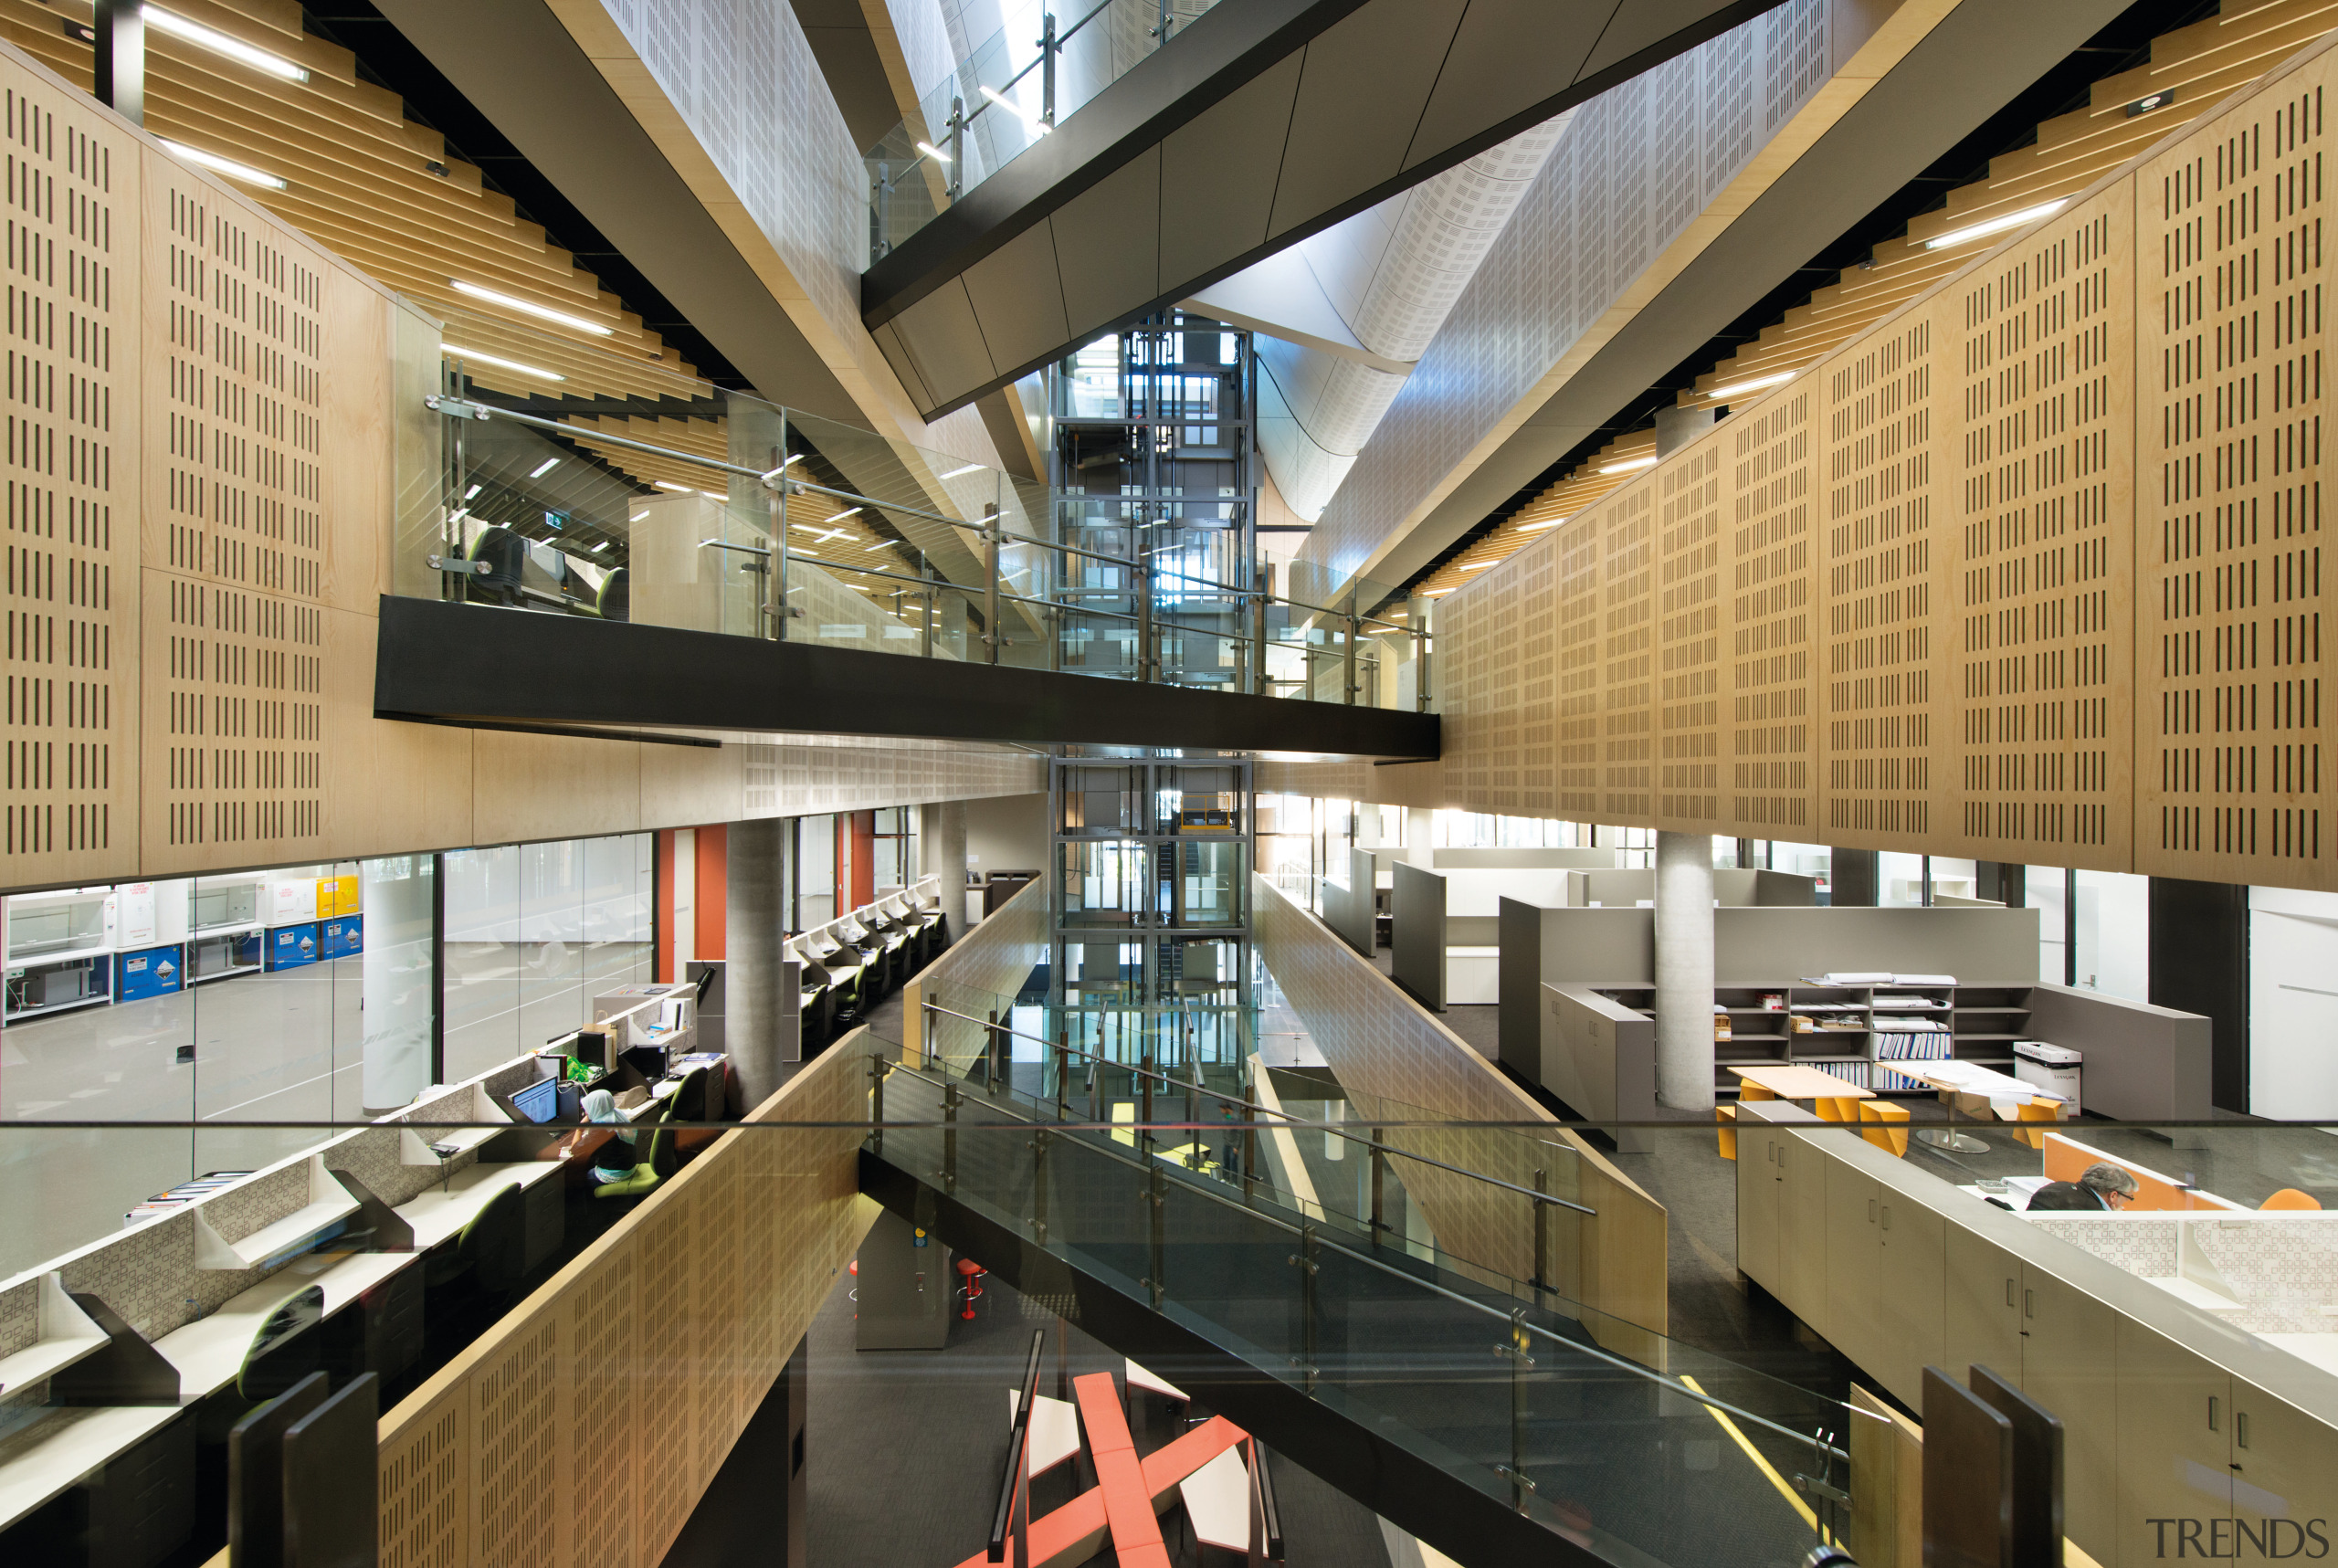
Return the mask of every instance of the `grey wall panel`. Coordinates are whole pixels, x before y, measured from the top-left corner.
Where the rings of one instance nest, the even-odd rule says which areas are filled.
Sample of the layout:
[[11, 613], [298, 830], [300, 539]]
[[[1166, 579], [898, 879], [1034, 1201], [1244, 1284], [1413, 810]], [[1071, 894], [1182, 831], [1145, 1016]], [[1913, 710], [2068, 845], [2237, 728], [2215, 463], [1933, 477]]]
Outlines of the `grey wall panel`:
[[947, 396], [948, 389], [990, 379], [993, 363], [962, 276], [911, 307], [891, 323], [903, 345], [912, 354], [922, 383]]
[[1200, 277], [1266, 241], [1275, 195], [1280, 149], [1287, 138], [1301, 79], [1303, 54], [1293, 54], [1168, 136], [1163, 143], [1159, 276], [1164, 279]]
[[922, 406], [929, 405], [932, 390], [923, 380], [906, 347], [901, 342], [894, 323], [887, 322], [875, 329], [872, 335], [888, 363], [911, 395]]
[[1269, 236], [1292, 229], [1398, 174], [1464, 8], [1463, 0], [1376, 0], [1311, 41], [1276, 194]]
[[1406, 166], [1526, 110], [1547, 93], [1547, 83], [1563, 67], [1571, 79], [1581, 75], [1581, 67], [1617, 8], [1615, 0], [1472, 0], [1449, 48], [1406, 158]]
[[1051, 351], [1069, 335], [1050, 224], [1043, 223], [1023, 233], [968, 268], [963, 279], [992, 365], [1016, 365]]
[[1540, 979], [1544, 982], [1579, 982], [1600, 984], [1652, 985], [1654, 973], [1652, 909], [1545, 909], [1542, 924]]
[[1391, 942], [1391, 978], [1418, 1001], [1436, 1011], [1445, 1011], [1446, 948], [1445, 879], [1435, 873], [1403, 862], [1394, 868]]
[[1498, 1060], [1532, 1082], [1540, 1077], [1541, 955], [1540, 951], [1542, 907], [1505, 897], [1498, 906], [1497, 944], [1501, 951], [1498, 973]]
[[1815, 879], [1796, 874], [1763, 869], [1755, 872], [1754, 895], [1748, 902], [1766, 907], [1817, 907]]
[[2127, 1121], [2206, 1121], [2215, 1116], [2211, 1092], [2212, 1021], [2205, 1016], [2047, 983], [2032, 987], [2027, 1028], [2030, 1037], [2082, 1051], [2081, 1109]]
[[1963, 984], [2033, 984], [2038, 976], [2038, 914], [2036, 910], [1911, 908], [1890, 909], [1723, 909], [1715, 910], [1715, 977], [1719, 983], [1777, 981], [1827, 972], [1885, 971], [1953, 974]]
[[[1274, 178], [1281, 168], [1281, 144], [1290, 131], [1290, 111], [1300, 94], [1300, 68], [1308, 57], [1293, 53], [1162, 140], [1162, 279], [1197, 279], [1268, 241], [1268, 222], [1274, 213]], [[1257, 156], [1266, 147], [1274, 147], [1278, 156]]]
[[1156, 147], [1069, 203], [1051, 216], [1053, 237], [1069, 336], [1077, 339], [1143, 307], [1159, 293], [1162, 149]]
[[1325, 924], [1358, 952], [1368, 958], [1374, 955], [1376, 946], [1374, 922], [1374, 857], [1369, 850], [1350, 850], [1349, 880], [1345, 887], [1326, 879], [1322, 889], [1322, 917]]

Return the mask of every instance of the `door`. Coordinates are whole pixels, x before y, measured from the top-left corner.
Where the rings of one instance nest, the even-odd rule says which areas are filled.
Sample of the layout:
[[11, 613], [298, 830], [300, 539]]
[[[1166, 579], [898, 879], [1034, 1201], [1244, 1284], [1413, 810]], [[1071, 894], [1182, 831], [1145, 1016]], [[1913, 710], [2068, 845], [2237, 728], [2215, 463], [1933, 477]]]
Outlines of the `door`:
[[2065, 1510], [2067, 1536], [2107, 1568], [2113, 1568], [2117, 1558], [2116, 1468], [2118, 1406], [2117, 1311], [2044, 1270], [2025, 1264], [2021, 1279], [2021, 1386], [2025, 1394], [2061, 1419], [2065, 1429]]
[[1823, 1336], [1827, 1333], [1827, 1168], [1833, 1163], [1808, 1141], [1784, 1130], [1775, 1134], [1780, 1168], [1779, 1202], [1779, 1276], [1782, 1288], [1775, 1292], [1789, 1309]]
[[1879, 1183], [1843, 1162], [1814, 1152], [1813, 1157], [1826, 1160], [1826, 1320], [1817, 1325], [1834, 1345], [1872, 1377], [1880, 1377], [1878, 1363], [1883, 1353], [1883, 1338], [1878, 1320], [1878, 1274], [1880, 1252]]
[[2232, 1379], [2234, 1417], [2231, 1436], [2233, 1539], [2227, 1557], [2322, 1559], [2331, 1555], [2333, 1520], [2338, 1517], [2338, 1431], [2242, 1379]]
[[2117, 1541], [2121, 1562], [2129, 1568], [2182, 1556], [2231, 1556], [2233, 1380], [2227, 1372], [2122, 1314], [2118, 1322]]
[[1944, 1348], [1944, 1251], [1947, 1225], [1943, 1215], [1885, 1185], [1880, 1188], [1878, 1238], [1880, 1254], [1876, 1278], [1879, 1330], [1882, 1341], [1877, 1363], [1870, 1369], [1891, 1394], [1913, 1407], [1921, 1405], [1922, 1368], [1942, 1363]]
[[1944, 1249], [1943, 1368], [1954, 1381], [1969, 1385], [1970, 1367], [1983, 1364], [2007, 1381], [2019, 1384], [2022, 1366], [2019, 1261], [2009, 1253], [1961, 1225], [1947, 1226]]
[[1736, 1172], [1738, 1206], [1737, 1253], [1739, 1270], [1774, 1295], [1779, 1295], [1779, 1240], [1780, 1167], [1777, 1163], [1778, 1137], [1767, 1124], [1751, 1121], [1742, 1125], [1738, 1136]]

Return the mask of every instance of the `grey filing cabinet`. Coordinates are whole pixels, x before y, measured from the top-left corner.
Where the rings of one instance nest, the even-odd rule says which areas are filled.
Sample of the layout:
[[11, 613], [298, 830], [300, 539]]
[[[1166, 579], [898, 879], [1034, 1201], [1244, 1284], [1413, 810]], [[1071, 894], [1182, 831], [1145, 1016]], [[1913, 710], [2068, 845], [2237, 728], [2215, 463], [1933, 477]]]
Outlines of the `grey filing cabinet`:
[[1792, 1105], [1757, 1101], [1741, 1108], [1738, 1124], [1739, 1267], [1858, 1364], [1869, 1382], [1912, 1406], [1920, 1404], [1922, 1367], [1935, 1363], [1961, 1379], [1977, 1363], [2009, 1377], [2064, 1422], [2068, 1534], [2106, 1568], [2207, 1555], [2255, 1559], [2261, 1541], [2307, 1561], [2338, 1532], [2338, 1377], [2253, 1339], [2153, 1286]]

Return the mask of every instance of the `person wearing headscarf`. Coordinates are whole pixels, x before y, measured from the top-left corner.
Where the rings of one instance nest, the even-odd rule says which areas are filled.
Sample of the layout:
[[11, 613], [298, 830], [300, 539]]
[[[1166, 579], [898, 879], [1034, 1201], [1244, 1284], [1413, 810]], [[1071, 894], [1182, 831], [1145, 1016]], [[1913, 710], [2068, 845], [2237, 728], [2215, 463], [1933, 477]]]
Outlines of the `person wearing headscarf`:
[[[638, 1161], [636, 1130], [616, 1105], [615, 1098], [608, 1090], [595, 1089], [583, 1096], [582, 1106], [588, 1125], [606, 1125], [614, 1129], [614, 1135], [605, 1141], [595, 1152], [591, 1175], [595, 1184], [604, 1184], [623, 1180], [632, 1173]], [[582, 1128], [574, 1137], [580, 1141], [584, 1133]]]

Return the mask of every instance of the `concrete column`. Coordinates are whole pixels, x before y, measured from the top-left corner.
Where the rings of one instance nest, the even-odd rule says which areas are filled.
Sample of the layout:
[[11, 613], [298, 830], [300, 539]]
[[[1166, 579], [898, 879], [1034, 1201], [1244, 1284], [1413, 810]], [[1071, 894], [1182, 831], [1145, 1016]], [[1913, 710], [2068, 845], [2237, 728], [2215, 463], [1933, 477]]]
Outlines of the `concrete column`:
[[1877, 851], [1830, 847], [1829, 901], [1833, 907], [1877, 907], [1880, 901], [1880, 864]]
[[963, 933], [966, 923], [967, 834], [966, 804], [961, 800], [924, 805], [920, 807], [921, 874], [941, 878], [941, 902], [953, 937]]
[[1655, 912], [1656, 1049], [1659, 1103], [1675, 1110], [1707, 1113], [1713, 1108], [1715, 1053], [1712, 1017], [1714, 978], [1714, 884], [1711, 837], [1659, 831], [1657, 843]]
[[730, 824], [727, 838], [725, 1006], [725, 1042], [745, 1108], [757, 1105], [780, 1087], [781, 1063], [796, 1057], [799, 1012], [783, 986], [786, 972], [785, 889], [782, 869], [783, 820], [767, 818]]
[[1405, 859], [1410, 864], [1426, 868], [1431, 868], [1433, 863], [1434, 808], [1408, 807], [1406, 811]]

